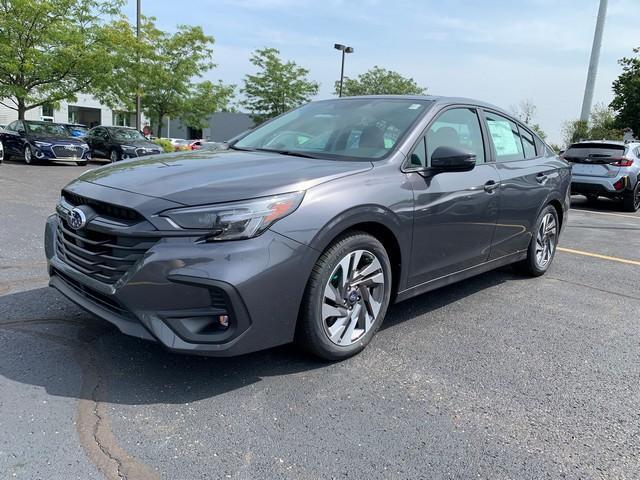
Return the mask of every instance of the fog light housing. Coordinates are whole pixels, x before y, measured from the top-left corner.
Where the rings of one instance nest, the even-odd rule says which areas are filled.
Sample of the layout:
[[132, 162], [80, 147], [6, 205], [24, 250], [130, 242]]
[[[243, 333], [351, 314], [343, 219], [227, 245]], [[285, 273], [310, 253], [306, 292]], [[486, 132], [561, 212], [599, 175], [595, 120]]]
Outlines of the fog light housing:
[[615, 182], [613, 186], [615, 190], [621, 190], [626, 187], [627, 181], [627, 177], [624, 177], [622, 178], [616, 182]]
[[219, 315], [218, 318], [218, 322], [220, 326], [224, 328], [228, 328], [229, 326], [229, 316], [227, 315]]
[[43, 156], [45, 156], [43, 152], [38, 149], [36, 149], [35, 152], [35, 156], [40, 159], [45, 157]]

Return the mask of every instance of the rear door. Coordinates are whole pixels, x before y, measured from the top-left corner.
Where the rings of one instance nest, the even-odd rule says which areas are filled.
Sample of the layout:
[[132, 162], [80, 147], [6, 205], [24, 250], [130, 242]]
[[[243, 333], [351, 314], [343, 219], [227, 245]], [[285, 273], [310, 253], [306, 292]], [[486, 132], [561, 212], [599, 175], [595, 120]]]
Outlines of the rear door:
[[572, 165], [572, 175], [577, 177], [581, 176], [590, 177], [607, 177], [612, 178], [618, 175], [621, 167], [611, 164], [625, 155], [625, 147], [623, 144], [596, 142], [591, 143], [585, 142], [571, 145], [562, 156]]
[[547, 161], [546, 149], [540, 142], [535, 142], [535, 136], [526, 128], [512, 119], [492, 111], [484, 110], [484, 116], [491, 144], [492, 155], [500, 178], [500, 211], [495, 231], [490, 258], [495, 259], [524, 250], [528, 247], [533, 229], [539, 212], [551, 194], [552, 188], [559, 180], [559, 174], [555, 165]]

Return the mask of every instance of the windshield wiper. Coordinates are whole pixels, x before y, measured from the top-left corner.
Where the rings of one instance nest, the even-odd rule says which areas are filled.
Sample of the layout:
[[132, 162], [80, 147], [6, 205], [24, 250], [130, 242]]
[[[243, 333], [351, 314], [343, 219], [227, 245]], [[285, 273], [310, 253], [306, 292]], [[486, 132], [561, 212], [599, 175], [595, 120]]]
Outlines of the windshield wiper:
[[254, 151], [254, 149], [237, 147], [238, 146], [232, 145], [228, 145], [227, 143], [227, 148], [230, 149], [240, 151]]
[[283, 155], [294, 156], [305, 158], [318, 159], [318, 157], [314, 155], [307, 153], [299, 151], [287, 150], [272, 149], [262, 148], [256, 148], [253, 150], [260, 151], [276, 153]]

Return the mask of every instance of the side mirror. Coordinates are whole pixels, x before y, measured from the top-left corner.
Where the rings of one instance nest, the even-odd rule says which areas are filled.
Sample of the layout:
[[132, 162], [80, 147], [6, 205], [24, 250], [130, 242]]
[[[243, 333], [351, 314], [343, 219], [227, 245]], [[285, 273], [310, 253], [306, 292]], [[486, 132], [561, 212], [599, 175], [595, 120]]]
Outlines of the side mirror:
[[18, 130], [17, 132], [20, 137], [24, 137], [26, 133], [25, 130]]
[[440, 146], [432, 153], [431, 160], [431, 169], [437, 172], [455, 172], [470, 171], [475, 167], [476, 161], [476, 154], [457, 148], [445, 146]]

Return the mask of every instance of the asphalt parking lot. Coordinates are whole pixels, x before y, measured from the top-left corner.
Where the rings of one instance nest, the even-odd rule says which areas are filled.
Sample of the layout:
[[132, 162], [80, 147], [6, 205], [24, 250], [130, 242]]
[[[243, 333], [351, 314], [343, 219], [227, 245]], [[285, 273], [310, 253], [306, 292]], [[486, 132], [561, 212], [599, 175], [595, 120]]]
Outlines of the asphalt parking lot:
[[622, 213], [614, 203], [603, 201], [594, 209], [577, 196], [553, 266], [544, 278], [522, 278], [507, 267], [391, 307], [381, 331], [361, 355], [336, 365], [318, 362], [288, 346], [239, 358], [217, 359], [171, 355], [154, 344], [130, 338], [80, 310], [47, 286], [42, 236], [45, 218], [53, 211], [61, 186], [90, 167], [34, 166], [8, 162], [0, 166], [0, 432], [0, 471], [3, 478], [37, 479], [150, 478], [184, 479], [207, 478], [271, 479], [376, 478], [423, 479], [454, 478], [520, 479], [561, 478], [633, 479], [640, 477], [640, 214]]

